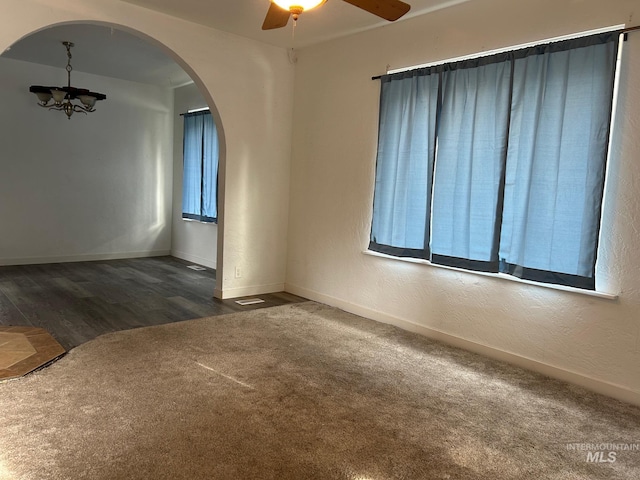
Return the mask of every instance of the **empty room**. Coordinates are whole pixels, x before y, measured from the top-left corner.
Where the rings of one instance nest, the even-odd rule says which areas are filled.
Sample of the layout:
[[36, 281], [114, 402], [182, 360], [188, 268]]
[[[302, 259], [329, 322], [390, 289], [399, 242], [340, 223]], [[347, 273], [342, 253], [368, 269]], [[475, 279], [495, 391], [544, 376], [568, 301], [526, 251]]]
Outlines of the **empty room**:
[[[234, 0], [5, 0], [0, 3], [0, 67], [4, 110], [0, 121], [0, 375], [27, 360], [41, 359], [34, 371], [0, 381], [0, 479], [556, 479], [634, 479], [640, 477], [640, 94], [640, 0], [405, 0]], [[190, 163], [192, 152], [212, 151], [213, 162]]]

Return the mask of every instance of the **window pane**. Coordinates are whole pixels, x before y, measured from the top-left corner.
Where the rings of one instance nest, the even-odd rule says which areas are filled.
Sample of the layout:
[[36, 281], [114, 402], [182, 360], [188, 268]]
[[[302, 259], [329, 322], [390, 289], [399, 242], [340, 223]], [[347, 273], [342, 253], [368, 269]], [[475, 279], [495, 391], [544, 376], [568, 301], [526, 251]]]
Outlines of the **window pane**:
[[463, 261], [468, 260], [493, 262], [493, 266], [485, 266], [480, 269], [497, 271], [497, 213], [499, 206], [500, 187], [506, 153], [510, 92], [511, 61], [449, 71], [443, 73], [442, 111], [439, 123], [434, 183], [431, 250], [434, 262], [477, 269], [478, 265]]

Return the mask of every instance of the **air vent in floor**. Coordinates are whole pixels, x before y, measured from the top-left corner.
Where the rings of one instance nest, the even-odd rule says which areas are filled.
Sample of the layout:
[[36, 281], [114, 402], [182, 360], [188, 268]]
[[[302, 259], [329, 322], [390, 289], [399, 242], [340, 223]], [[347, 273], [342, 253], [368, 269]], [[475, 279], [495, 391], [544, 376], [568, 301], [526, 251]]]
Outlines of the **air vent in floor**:
[[190, 265], [186, 267], [197, 271], [202, 271], [206, 270], [206, 268], [198, 265]]
[[235, 301], [235, 303], [240, 304], [238, 305], [244, 306], [262, 303], [266, 302], [262, 299], [258, 298], [252, 298], [250, 299], [243, 299]]

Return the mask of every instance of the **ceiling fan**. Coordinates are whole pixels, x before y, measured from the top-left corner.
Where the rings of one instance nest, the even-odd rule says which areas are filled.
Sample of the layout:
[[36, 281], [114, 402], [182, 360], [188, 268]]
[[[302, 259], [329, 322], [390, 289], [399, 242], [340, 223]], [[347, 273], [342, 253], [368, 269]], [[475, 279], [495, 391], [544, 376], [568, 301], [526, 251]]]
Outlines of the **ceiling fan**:
[[[290, 16], [296, 21], [298, 16], [305, 11], [324, 4], [327, 0], [271, 0], [271, 4], [261, 29], [266, 30], [281, 28], [287, 25]], [[395, 21], [407, 13], [411, 9], [410, 5], [400, 0], [342, 0], [348, 3], [384, 19], [390, 21]]]

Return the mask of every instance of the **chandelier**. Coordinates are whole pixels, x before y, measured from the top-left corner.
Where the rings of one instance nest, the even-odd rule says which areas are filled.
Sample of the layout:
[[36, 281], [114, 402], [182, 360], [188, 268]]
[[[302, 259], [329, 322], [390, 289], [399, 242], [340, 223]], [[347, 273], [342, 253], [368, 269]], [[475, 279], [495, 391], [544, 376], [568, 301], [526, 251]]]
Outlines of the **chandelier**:
[[86, 89], [82, 89], [71, 86], [71, 72], [73, 69], [71, 65], [71, 59], [72, 57], [70, 49], [75, 45], [71, 42], [66, 41], [61, 43], [66, 47], [68, 60], [66, 68], [68, 78], [68, 82], [67, 86], [61, 87], [54, 87], [33, 85], [29, 87], [29, 91], [38, 97], [38, 105], [51, 110], [59, 110], [64, 112], [67, 116], [69, 120], [74, 112], [80, 112], [85, 113], [95, 111], [95, 105], [96, 101], [106, 99], [106, 95], [100, 93], [92, 92]]

